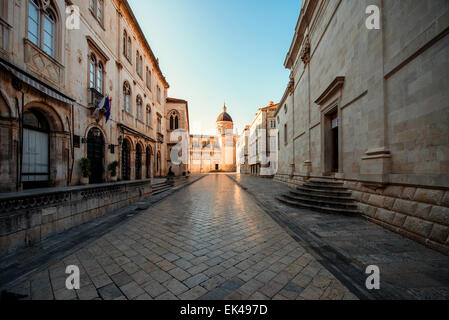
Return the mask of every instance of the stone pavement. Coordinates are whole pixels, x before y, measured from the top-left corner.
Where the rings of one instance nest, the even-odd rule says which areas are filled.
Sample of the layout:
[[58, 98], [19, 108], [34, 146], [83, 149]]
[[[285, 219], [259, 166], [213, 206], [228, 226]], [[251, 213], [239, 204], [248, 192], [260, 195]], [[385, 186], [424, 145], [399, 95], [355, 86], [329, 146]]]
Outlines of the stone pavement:
[[[331, 215], [293, 208], [287, 206], [275, 200], [275, 196], [288, 192], [289, 188], [284, 184], [271, 180], [245, 175], [227, 175], [243, 188], [281, 225], [312, 255], [338, 278], [360, 298], [373, 299], [449, 299], [449, 257], [439, 253], [420, 244], [385, 229], [360, 217], [352, 217]], [[380, 269], [381, 290], [368, 291], [364, 285], [367, 276], [364, 273], [368, 265], [377, 265]]]
[[[260, 207], [256, 204], [255, 200], [225, 175], [208, 175], [202, 179], [153, 205], [149, 208], [122, 222], [98, 238], [83, 245], [54, 262], [43, 265], [10, 288], [12, 292], [25, 294], [33, 299], [178, 299], [358, 299], [355, 295], [299, 244]], [[81, 272], [81, 290], [70, 291], [65, 288], [66, 275], [65, 270], [67, 265], [77, 265]]]

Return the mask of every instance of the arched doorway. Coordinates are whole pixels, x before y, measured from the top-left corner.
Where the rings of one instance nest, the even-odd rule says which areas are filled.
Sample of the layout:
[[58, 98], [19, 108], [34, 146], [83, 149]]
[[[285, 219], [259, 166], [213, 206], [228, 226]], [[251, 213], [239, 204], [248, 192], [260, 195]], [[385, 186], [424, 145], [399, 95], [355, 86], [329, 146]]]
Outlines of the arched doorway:
[[161, 163], [161, 155], [159, 150], [157, 154], [156, 168], [157, 176], [160, 176], [161, 175], [160, 171]]
[[22, 173], [22, 180], [24, 189], [47, 187], [50, 179], [50, 146], [50, 136], [49, 138], [50, 129], [49, 125], [43, 114], [36, 110], [31, 110], [24, 113], [23, 121], [23, 138]]
[[137, 144], [136, 147], [136, 153], [135, 164], [136, 180], [138, 180], [142, 179], [142, 148], [140, 144]]
[[146, 151], [146, 177], [147, 179], [151, 178], [151, 160], [152, 150], [150, 146], [147, 146]]
[[122, 151], [122, 180], [130, 180], [130, 153], [131, 147], [129, 141], [125, 139], [123, 142]]
[[87, 138], [87, 157], [91, 163], [91, 176], [89, 181], [91, 184], [95, 184], [104, 182], [103, 176], [105, 168], [104, 167], [104, 138], [102, 133], [100, 129], [96, 128], [92, 128], [89, 132]]

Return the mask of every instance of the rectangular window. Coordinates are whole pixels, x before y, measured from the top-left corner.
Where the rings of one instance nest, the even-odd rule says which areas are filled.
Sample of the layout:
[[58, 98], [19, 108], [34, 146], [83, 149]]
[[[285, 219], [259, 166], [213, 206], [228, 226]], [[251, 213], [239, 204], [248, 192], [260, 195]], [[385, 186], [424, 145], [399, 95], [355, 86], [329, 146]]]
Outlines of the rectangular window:
[[47, 13], [44, 17], [44, 36], [43, 34], [44, 40], [44, 52], [53, 57], [54, 56], [55, 40], [55, 21], [54, 23], [52, 16], [48, 15]]
[[279, 130], [277, 134], [278, 144], [278, 150], [280, 150], [280, 134]]
[[147, 109], [146, 114], [146, 122], [148, 126], [151, 126], [151, 113], [150, 109]]
[[143, 105], [139, 104], [137, 106], [137, 118], [138, 120], [142, 120], [142, 106]]
[[96, 69], [95, 60], [91, 59], [90, 64], [90, 88], [95, 88], [95, 75]]
[[98, 0], [97, 5], [97, 18], [100, 23], [102, 23], [103, 19], [103, 0]]
[[157, 86], [157, 100], [160, 104], [161, 102], [161, 90], [159, 86]]
[[288, 135], [287, 128], [287, 124], [285, 124], [284, 127], [284, 142], [286, 146], [288, 143]]
[[39, 24], [40, 26], [40, 13], [38, 8], [35, 4], [34, 1], [29, 1], [29, 6], [28, 27], [28, 39], [34, 44], [38, 46], [39, 46], [40, 39], [39, 38], [40, 30]]

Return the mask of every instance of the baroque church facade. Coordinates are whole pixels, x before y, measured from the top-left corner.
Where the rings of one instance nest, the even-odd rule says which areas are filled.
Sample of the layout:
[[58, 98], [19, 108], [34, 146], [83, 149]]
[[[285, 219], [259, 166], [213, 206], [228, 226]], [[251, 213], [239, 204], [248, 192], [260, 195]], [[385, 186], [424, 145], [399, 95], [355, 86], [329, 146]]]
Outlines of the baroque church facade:
[[216, 124], [217, 134], [212, 136], [204, 135], [190, 135], [190, 158], [189, 167], [191, 173], [233, 172], [236, 172], [236, 145], [237, 137], [234, 133], [234, 124], [232, 118], [227, 112], [227, 107], [223, 106], [223, 112], [217, 117]]

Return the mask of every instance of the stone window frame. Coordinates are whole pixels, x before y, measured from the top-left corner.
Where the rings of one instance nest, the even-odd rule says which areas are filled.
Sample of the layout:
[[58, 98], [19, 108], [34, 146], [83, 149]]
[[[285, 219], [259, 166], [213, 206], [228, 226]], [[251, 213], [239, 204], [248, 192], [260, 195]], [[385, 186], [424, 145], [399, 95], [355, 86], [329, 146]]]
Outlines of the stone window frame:
[[286, 122], [284, 125], [284, 145], [287, 146], [288, 144], [288, 125]]
[[143, 100], [140, 94], [139, 93], [136, 97], [136, 119], [140, 121], [143, 121]]
[[[88, 66], [87, 70], [88, 78], [88, 89], [92, 89], [90, 76], [91, 74], [91, 61], [92, 55], [95, 59], [95, 74], [94, 85], [93, 89], [94, 89], [99, 93], [103, 95], [105, 94], [106, 72], [106, 66], [109, 58], [93, 39], [88, 35], [86, 38], [88, 45], [89, 50], [87, 59], [88, 61]], [[101, 66], [102, 70], [101, 74], [102, 78], [100, 91], [98, 89], [98, 71]]]
[[179, 129], [180, 127], [180, 118], [181, 120], [180, 114], [177, 110], [173, 109], [169, 111], [167, 116], [169, 121], [169, 129], [170, 131]]
[[151, 118], [151, 108], [150, 104], [147, 104], [146, 107], [146, 125], [151, 128], [152, 127], [151, 124], [152, 123]]
[[123, 110], [129, 114], [131, 114], [131, 104], [132, 90], [131, 86], [128, 81], [124, 81], [122, 90], [123, 100]]
[[[61, 20], [58, 9], [55, 4], [56, 1], [50, 0], [48, 5], [44, 5], [43, 0], [26, 0], [26, 39], [42, 53], [53, 59], [59, 61], [61, 58], [61, 52], [60, 45], [62, 42], [61, 37], [62, 35]], [[45, 17], [48, 12], [53, 16], [54, 20], [54, 33], [52, 34], [53, 38], [52, 40], [53, 50], [52, 55], [45, 51], [44, 41], [45, 35]], [[31, 3], [32, 1], [37, 8], [39, 21], [37, 21], [38, 32], [37, 37], [37, 44], [29, 38], [30, 27], [29, 29], [30, 16], [29, 12]]]
[[141, 79], [143, 80], [143, 57], [140, 53], [139, 50], [136, 50], [136, 72]]
[[160, 105], [161, 103], [161, 89], [159, 85], [157, 85], [157, 91], [156, 93], [157, 97], [157, 101]]
[[[105, 74], [106, 76], [105, 67], [106, 63], [93, 51], [91, 50], [89, 51], [88, 62], [88, 88], [90, 89], [94, 89], [99, 93], [103, 95], [104, 95], [105, 87]], [[94, 84], [92, 87], [91, 79], [92, 69], [92, 59], [94, 62]], [[99, 82], [99, 75], [101, 75], [101, 87], [98, 86]], [[99, 73], [99, 72], [101, 68], [101, 73]]]
[[123, 54], [130, 64], [132, 65], [132, 42], [131, 37], [125, 28], [124, 30], [122, 39], [123, 43]]
[[146, 70], [146, 85], [149, 90], [152, 91], [151, 87], [152, 81], [151, 76], [152, 78], [152, 73], [150, 68], [147, 65]]
[[[104, 5], [104, 0], [90, 0], [89, 9], [89, 10], [97, 22], [103, 27], [104, 27], [104, 15], [105, 17], [104, 10], [105, 6]], [[99, 13], [101, 13], [101, 16], [99, 16]]]

